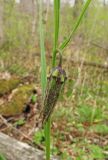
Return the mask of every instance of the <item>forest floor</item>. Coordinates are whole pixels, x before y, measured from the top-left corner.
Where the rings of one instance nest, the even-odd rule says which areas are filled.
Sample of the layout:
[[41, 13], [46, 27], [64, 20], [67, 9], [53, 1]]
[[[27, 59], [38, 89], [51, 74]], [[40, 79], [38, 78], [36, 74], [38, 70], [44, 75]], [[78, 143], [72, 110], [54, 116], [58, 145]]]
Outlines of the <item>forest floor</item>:
[[[52, 145], [51, 148], [51, 152], [53, 155], [57, 155], [61, 157], [61, 160], [108, 160], [108, 126], [107, 128], [108, 123], [107, 112], [108, 114], [107, 105], [107, 96], [99, 96], [98, 99], [93, 100], [95, 96], [92, 97], [92, 93], [88, 95], [88, 92], [84, 91], [87, 92], [79, 97], [82, 99], [78, 99], [77, 95], [80, 94], [73, 92], [73, 96], [68, 96], [70, 91], [65, 90], [65, 96], [61, 96], [56, 109], [52, 117], [51, 137], [51, 141]], [[41, 103], [40, 101], [41, 97], [41, 93], [40, 88], [36, 86], [38, 89], [38, 104], [34, 115], [31, 111], [29, 118], [25, 120], [22, 111], [24, 106], [28, 100], [31, 94], [34, 87], [34, 82], [24, 82], [19, 78], [14, 78], [4, 81], [4, 83], [1, 79], [1, 85], [8, 86], [3, 88], [1, 86], [0, 95], [0, 131], [9, 135], [10, 136], [15, 138], [21, 141], [26, 142], [40, 149], [44, 150], [45, 146], [45, 140], [44, 133], [43, 129], [35, 131], [36, 123], [37, 123], [41, 108]], [[99, 103], [99, 106], [91, 110], [91, 105], [95, 106], [93, 102]], [[76, 106], [77, 99], [81, 103], [78, 103], [76, 108], [70, 106]], [[67, 87], [71, 85], [69, 80]], [[104, 105], [101, 104], [103, 101]], [[86, 104], [84, 103], [86, 100]]]

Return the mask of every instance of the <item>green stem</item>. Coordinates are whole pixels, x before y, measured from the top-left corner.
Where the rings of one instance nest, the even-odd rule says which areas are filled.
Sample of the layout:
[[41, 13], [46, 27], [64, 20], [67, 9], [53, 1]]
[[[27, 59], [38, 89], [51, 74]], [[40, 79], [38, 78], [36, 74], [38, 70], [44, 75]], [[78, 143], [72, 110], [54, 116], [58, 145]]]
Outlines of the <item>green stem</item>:
[[44, 27], [43, 22], [42, 11], [43, 13], [42, 4], [42, 0], [40, 0], [40, 6], [39, 15], [40, 19], [39, 23], [40, 33], [40, 42], [41, 56], [41, 80], [42, 92], [43, 98], [45, 94], [46, 85], [47, 83], [46, 68], [46, 60], [45, 53], [44, 38]]
[[50, 140], [50, 136], [51, 132], [50, 134], [51, 130], [51, 120], [50, 117], [45, 125], [45, 131], [46, 145], [46, 160], [50, 160], [50, 142], [51, 144]]
[[75, 24], [73, 29], [69, 36], [69, 37], [66, 38], [66, 41], [65, 39], [61, 45], [60, 45], [59, 49], [62, 51], [66, 48], [71, 40], [73, 35], [77, 29], [79, 25], [80, 24], [83, 17], [91, 1], [92, 0], [87, 0], [85, 4], [79, 17], [76, 23]]
[[[39, 20], [40, 35], [40, 40], [41, 56], [41, 80], [42, 92], [43, 98], [44, 100], [46, 86], [47, 82], [46, 69], [46, 60], [45, 53], [44, 38], [44, 27], [43, 22], [42, 11], [43, 13], [42, 4], [42, 0], [40, 0], [39, 7], [40, 7], [39, 12], [39, 16], [40, 22]], [[50, 160], [50, 119], [49, 119], [45, 127], [45, 131], [46, 145], [46, 160]]]
[[[54, 3], [54, 14], [55, 24], [54, 41], [53, 54], [52, 63], [52, 67], [54, 67], [56, 62], [56, 50], [58, 42], [59, 30], [59, 16], [60, 12], [59, 14], [60, 4], [60, 0], [55, 0]], [[51, 125], [51, 116], [48, 120], [48, 121], [45, 125], [45, 131], [46, 145], [46, 160], [50, 160], [50, 142], [51, 144], [50, 139]]]
[[58, 45], [59, 29], [59, 25], [60, 13], [60, 0], [54, 0], [54, 39], [53, 52], [52, 65], [54, 67], [56, 63], [56, 52], [57, 54], [56, 50]]

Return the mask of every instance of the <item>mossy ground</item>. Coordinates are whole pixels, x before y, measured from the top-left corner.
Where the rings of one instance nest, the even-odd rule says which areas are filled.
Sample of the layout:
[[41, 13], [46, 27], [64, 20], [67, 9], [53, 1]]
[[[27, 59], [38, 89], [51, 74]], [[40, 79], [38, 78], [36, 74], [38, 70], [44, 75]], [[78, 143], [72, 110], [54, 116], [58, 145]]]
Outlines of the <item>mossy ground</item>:
[[19, 82], [20, 84], [20, 79], [16, 78], [12, 78], [8, 80], [0, 80], [0, 96], [4, 96], [3, 95], [8, 93], [18, 86]]
[[5, 104], [1, 106], [0, 107], [0, 114], [7, 116], [10, 115], [14, 115], [22, 113], [22, 112], [25, 102], [26, 104], [32, 92], [33, 86], [34, 85], [24, 85], [17, 88], [18, 89], [13, 96], [10, 102], [7, 101], [6, 104]]
[[[90, 159], [91, 160], [98, 159], [103, 160], [108, 158], [107, 154], [108, 146], [108, 106], [108, 83], [107, 78], [108, 80], [108, 74], [102, 72], [101, 70], [92, 68], [88, 69], [89, 68], [83, 68], [80, 77], [80, 81], [78, 81], [79, 76], [78, 70], [71, 67], [70, 74], [68, 78], [64, 88], [64, 92], [59, 98], [59, 100], [52, 116], [52, 122], [53, 122], [51, 131], [52, 138], [51, 136], [53, 146], [51, 150], [52, 155], [59, 155], [62, 160], [70, 159], [77, 160], [86, 160]], [[24, 85], [17, 87], [17, 90], [12, 97], [10, 102], [6, 102], [5, 105], [0, 106], [0, 113], [7, 115], [14, 115], [22, 113], [22, 108], [23, 110], [24, 105], [28, 100], [32, 92], [34, 85]], [[20, 126], [20, 130], [27, 135], [29, 130], [36, 124], [36, 120], [33, 116], [30, 121], [26, 121], [24, 125]], [[36, 136], [32, 137], [35, 143], [44, 146], [43, 137], [43, 133], [38, 132], [40, 133], [36, 133]], [[17, 124], [23, 119], [18, 118]], [[13, 137], [21, 139], [14, 134]], [[39, 111], [38, 109], [36, 113], [38, 115]], [[86, 70], [86, 75], [84, 74]], [[5, 132], [7, 134], [6, 130]]]

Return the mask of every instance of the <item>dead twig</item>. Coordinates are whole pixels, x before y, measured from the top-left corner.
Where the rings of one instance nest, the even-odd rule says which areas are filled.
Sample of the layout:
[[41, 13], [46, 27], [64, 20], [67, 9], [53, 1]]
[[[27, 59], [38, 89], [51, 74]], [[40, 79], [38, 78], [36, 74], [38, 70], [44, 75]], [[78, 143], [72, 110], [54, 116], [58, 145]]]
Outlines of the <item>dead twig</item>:
[[17, 135], [19, 133], [22, 137], [28, 140], [29, 140], [30, 144], [33, 145], [37, 146], [39, 149], [44, 150], [44, 147], [38, 144], [33, 144], [33, 140], [28, 136], [30, 135], [27, 135], [22, 132], [18, 129], [16, 128], [11, 124], [1, 115], [0, 114], [0, 118], [7, 127], [14, 130], [15, 132], [16, 130]]

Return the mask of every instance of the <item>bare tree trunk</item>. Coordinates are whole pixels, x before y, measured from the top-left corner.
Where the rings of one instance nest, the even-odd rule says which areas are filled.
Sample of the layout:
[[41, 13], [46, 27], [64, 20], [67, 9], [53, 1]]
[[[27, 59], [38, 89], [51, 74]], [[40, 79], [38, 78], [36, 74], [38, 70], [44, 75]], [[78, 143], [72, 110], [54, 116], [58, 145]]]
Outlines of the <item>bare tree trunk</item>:
[[103, 5], [106, 6], [106, 0], [103, 0]]
[[28, 13], [26, 14], [32, 15], [33, 13], [33, 1], [31, 0], [20, 0], [20, 5], [21, 11], [24, 13]]
[[3, 3], [4, 2], [0, 1], [0, 46], [3, 42], [4, 37], [3, 30]]
[[38, 21], [38, 7], [39, 9], [38, 4], [38, 0], [20, 0], [20, 8], [21, 12], [25, 14], [26, 16], [26, 14], [30, 16], [31, 25], [30, 23], [31, 27], [30, 29], [32, 40], [33, 43], [36, 39], [36, 28]]
[[33, 41], [35, 39], [36, 35], [35, 36], [36, 30], [36, 26], [37, 18], [37, 14], [38, 14], [36, 10], [37, 8], [37, 3], [39, 3], [35, 1], [37, 0], [32, 0], [32, 35]]
[[48, 16], [50, 5], [50, 0], [47, 0], [47, 3], [45, 13], [44, 18], [45, 24], [47, 22]]
[[75, 0], [75, 5], [79, 4], [83, 4], [83, 0]]
[[83, 4], [83, 0], [75, 0], [74, 7], [74, 13], [73, 11], [74, 18], [77, 18], [80, 12], [80, 8]]

